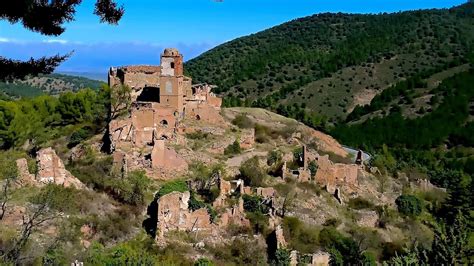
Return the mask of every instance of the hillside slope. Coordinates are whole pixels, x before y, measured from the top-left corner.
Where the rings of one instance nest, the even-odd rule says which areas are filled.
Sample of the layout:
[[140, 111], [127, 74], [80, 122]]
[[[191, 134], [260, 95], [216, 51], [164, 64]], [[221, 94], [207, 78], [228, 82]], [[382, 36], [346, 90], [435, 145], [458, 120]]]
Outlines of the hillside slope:
[[102, 81], [94, 80], [82, 77], [59, 74], [51, 74], [49, 75], [43, 75], [36, 77], [31, 77], [24, 80], [19, 80], [7, 83], [3, 82], [0, 82], [0, 94], [4, 94], [12, 98], [29, 97], [38, 96], [44, 94], [56, 95], [66, 91], [77, 91], [82, 88], [98, 89], [103, 83]]
[[413, 11], [390, 14], [368, 15], [338, 14], [320, 14], [295, 20], [255, 34], [237, 39], [219, 46], [186, 63], [186, 69], [196, 82], [217, 83], [220, 92], [226, 96], [227, 106], [249, 105], [276, 110], [278, 105], [297, 105], [308, 111], [316, 111], [334, 119], [343, 118], [356, 106], [369, 103], [373, 97], [394, 83], [424, 71], [441, 71], [463, 64], [470, 53], [474, 36], [472, 29], [474, 25], [474, 3], [468, 3], [451, 9]]

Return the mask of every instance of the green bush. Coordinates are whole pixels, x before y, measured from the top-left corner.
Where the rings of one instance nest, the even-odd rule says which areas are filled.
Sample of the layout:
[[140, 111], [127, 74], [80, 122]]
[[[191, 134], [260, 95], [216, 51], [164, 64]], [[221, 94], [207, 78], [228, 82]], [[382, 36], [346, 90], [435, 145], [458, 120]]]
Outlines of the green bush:
[[241, 149], [240, 144], [238, 140], [235, 140], [235, 141], [224, 149], [224, 154], [227, 155], [232, 155], [239, 154], [241, 153]]
[[210, 260], [206, 258], [199, 258], [194, 264], [194, 266], [214, 266], [214, 263]]
[[286, 266], [290, 265], [290, 260], [291, 262], [290, 255], [290, 251], [285, 249], [277, 249], [275, 253], [274, 265], [281, 266]]
[[423, 204], [422, 200], [417, 197], [413, 195], [402, 195], [397, 198], [395, 202], [397, 205], [398, 211], [402, 214], [407, 216], [414, 217], [419, 216], [421, 213], [423, 208]]
[[266, 206], [263, 202], [263, 198], [259, 196], [256, 196], [244, 194], [242, 197], [244, 202], [244, 207], [245, 211], [257, 213], [267, 214], [269, 210], [268, 206]]
[[267, 159], [267, 164], [268, 166], [272, 166], [272, 165], [276, 164], [282, 160], [282, 155], [280, 151], [278, 150], [273, 150], [268, 154]]
[[205, 133], [201, 131], [195, 131], [197, 132], [187, 133], [186, 132], [186, 137], [190, 139], [196, 140], [200, 140], [207, 139], [209, 137], [209, 133]]
[[133, 171], [128, 174], [126, 178], [122, 179], [112, 183], [113, 189], [116, 191], [118, 199], [125, 203], [137, 206], [144, 204], [145, 199], [145, 195], [147, 191], [148, 187], [151, 182], [146, 175], [144, 171]]
[[185, 181], [181, 180], [173, 180], [175, 181], [170, 181], [162, 185], [158, 192], [157, 191], [156, 197], [160, 197], [175, 191], [180, 192], [184, 192], [188, 191], [188, 187]]
[[266, 173], [260, 166], [258, 157], [254, 156], [246, 161], [241, 165], [239, 169], [240, 173], [240, 177], [244, 180], [245, 184], [256, 187], [262, 186]]
[[283, 228], [288, 242], [290, 247], [301, 252], [306, 253], [313, 253], [319, 244], [319, 230], [316, 228], [305, 224], [295, 217], [285, 217], [283, 221]]
[[84, 126], [77, 130], [72, 133], [69, 139], [68, 147], [71, 148], [77, 145], [83, 141], [93, 136], [94, 132], [92, 128], [89, 126]]
[[254, 123], [253, 122], [247, 115], [248, 114], [238, 114], [232, 121], [232, 123], [240, 128], [252, 128], [254, 127]]
[[358, 247], [357, 243], [351, 238], [345, 236], [332, 227], [327, 227], [322, 229], [319, 235], [319, 240], [321, 245], [330, 251], [332, 258], [338, 260], [342, 259], [344, 265], [354, 264], [358, 264], [361, 260], [361, 252]]
[[372, 209], [374, 208], [374, 204], [371, 202], [363, 198], [359, 197], [355, 198], [352, 198], [350, 199], [348, 204], [350, 208], [357, 210], [366, 209]]
[[310, 169], [311, 177], [315, 177], [316, 174], [318, 169], [318, 166], [315, 161], [310, 161], [308, 165], [308, 166], [309, 171]]

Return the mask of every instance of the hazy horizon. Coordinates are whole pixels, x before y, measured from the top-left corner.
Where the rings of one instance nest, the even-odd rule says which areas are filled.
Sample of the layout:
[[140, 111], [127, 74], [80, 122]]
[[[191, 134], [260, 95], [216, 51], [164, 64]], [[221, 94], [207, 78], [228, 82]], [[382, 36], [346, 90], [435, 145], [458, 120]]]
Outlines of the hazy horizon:
[[211, 0], [174, 0], [172, 6], [165, 0], [118, 1], [124, 5], [126, 13], [118, 26], [112, 26], [98, 23], [98, 18], [92, 14], [94, 0], [85, 0], [77, 9], [76, 20], [67, 24], [65, 33], [56, 38], [27, 31], [18, 23], [12, 25], [4, 21], [0, 21], [0, 55], [21, 60], [57, 54], [64, 54], [74, 51], [71, 57], [58, 68], [56, 72], [106, 74], [108, 67], [135, 64], [158, 64], [161, 51], [166, 47], [176, 47], [184, 54], [185, 60], [189, 60], [210, 49], [225, 42], [269, 28], [294, 19], [323, 12], [366, 13], [379, 13], [431, 8], [447, 8], [467, 2], [456, 0], [430, 0], [415, 1], [401, 0], [382, 3], [376, 0], [368, 0], [360, 1], [346, 0], [330, 3], [313, 0], [262, 0], [258, 1], [244, 0], [226, 0], [222, 3]]

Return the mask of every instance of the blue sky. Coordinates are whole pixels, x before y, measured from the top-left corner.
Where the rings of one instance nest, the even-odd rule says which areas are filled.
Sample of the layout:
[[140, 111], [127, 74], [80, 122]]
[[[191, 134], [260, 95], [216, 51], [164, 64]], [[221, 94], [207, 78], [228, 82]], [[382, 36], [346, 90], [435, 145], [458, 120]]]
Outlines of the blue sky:
[[219, 3], [212, 0], [118, 0], [125, 8], [126, 12], [118, 27], [98, 23], [98, 18], [92, 14], [95, 0], [84, 0], [77, 10], [76, 20], [66, 25], [67, 31], [59, 37], [52, 37], [30, 32], [22, 28], [20, 23], [12, 25], [4, 21], [0, 21], [0, 55], [19, 59], [64, 53], [74, 50], [73, 56], [58, 69], [63, 71], [84, 72], [105, 72], [108, 67], [114, 65], [139, 64], [158, 64], [160, 51], [165, 47], [176, 47], [181, 50], [187, 60], [221, 43], [271, 27], [293, 19], [322, 12], [375, 13], [430, 8], [442, 8], [462, 4], [465, 0], [322, 0], [225, 0]]

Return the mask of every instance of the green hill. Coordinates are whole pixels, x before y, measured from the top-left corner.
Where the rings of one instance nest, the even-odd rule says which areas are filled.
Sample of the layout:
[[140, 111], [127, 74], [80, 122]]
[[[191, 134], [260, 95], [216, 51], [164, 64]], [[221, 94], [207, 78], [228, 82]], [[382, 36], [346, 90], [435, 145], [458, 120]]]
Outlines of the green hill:
[[0, 93], [10, 98], [32, 97], [45, 94], [56, 95], [66, 91], [77, 91], [82, 88], [99, 89], [103, 82], [82, 77], [59, 74], [51, 74], [49, 75], [41, 75], [37, 77], [31, 77], [24, 80], [18, 80], [11, 82], [0, 82]]
[[345, 14], [319, 14], [291, 21], [264, 31], [234, 40], [219, 46], [186, 63], [185, 68], [195, 81], [213, 83], [219, 86], [218, 92], [225, 96], [225, 105], [230, 106], [246, 105], [268, 108], [298, 118], [296, 113], [303, 111], [313, 111], [326, 116], [335, 122], [345, 118], [356, 106], [368, 104], [378, 94], [402, 80], [425, 72], [436, 73], [465, 64], [472, 48], [474, 37], [474, 2], [449, 9], [412, 11], [389, 14], [367, 15]]

